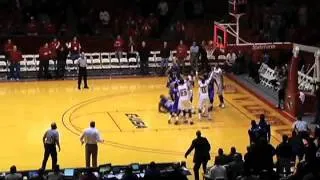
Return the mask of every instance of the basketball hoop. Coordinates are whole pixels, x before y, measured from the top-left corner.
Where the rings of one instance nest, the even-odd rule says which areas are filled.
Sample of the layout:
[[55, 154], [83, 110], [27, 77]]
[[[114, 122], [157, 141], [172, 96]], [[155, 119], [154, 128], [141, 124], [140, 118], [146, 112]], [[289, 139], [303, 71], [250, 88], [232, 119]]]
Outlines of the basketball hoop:
[[[249, 43], [240, 38], [239, 29], [239, 21], [242, 16], [245, 15], [246, 11], [247, 0], [229, 0], [229, 15], [233, 16], [236, 20], [236, 23], [225, 23], [215, 22], [214, 31], [214, 41], [215, 45], [219, 48], [223, 48], [223, 49], [227, 48], [228, 42], [228, 34], [229, 34], [234, 37], [235, 37], [236, 41], [235, 44], [239, 46], [240, 42], [245, 44]], [[221, 40], [219, 43], [219, 39], [223, 39], [222, 43]]]

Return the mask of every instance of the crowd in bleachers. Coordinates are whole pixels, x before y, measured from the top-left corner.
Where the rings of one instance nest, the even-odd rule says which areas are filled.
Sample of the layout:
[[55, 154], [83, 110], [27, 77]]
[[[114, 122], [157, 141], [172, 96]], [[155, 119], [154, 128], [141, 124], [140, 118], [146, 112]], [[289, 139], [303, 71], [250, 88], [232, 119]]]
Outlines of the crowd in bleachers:
[[286, 0], [282, 1], [272, 0], [263, 0], [259, 1], [249, 1], [248, 10], [248, 23], [249, 27], [253, 29], [253, 34], [258, 35], [254, 41], [257, 42], [280, 42], [278, 41], [293, 42], [314, 45], [319, 43], [318, 38], [319, 37], [316, 30], [319, 27], [317, 21], [317, 15], [319, 12], [319, 1], [313, 0], [308, 1]]
[[291, 136], [283, 135], [282, 140], [276, 147], [270, 144], [271, 136], [270, 126], [266, 120], [264, 115], [260, 115], [259, 124], [252, 120], [251, 127], [248, 131], [250, 143], [244, 156], [237, 152], [235, 147], [232, 147], [228, 155], [224, 154], [223, 149], [218, 149], [218, 154], [215, 158], [213, 167], [207, 169], [207, 172], [205, 176], [208, 180], [237, 180], [276, 180], [280, 179], [297, 180], [315, 180], [320, 178], [320, 171], [319, 167], [320, 159], [320, 129], [318, 125], [313, 132], [311, 130], [306, 122], [299, 119], [293, 124], [293, 130]]
[[112, 166], [111, 164], [107, 164], [101, 165], [97, 168], [74, 168], [60, 169], [60, 165], [56, 165], [52, 170], [46, 171], [42, 169], [37, 170], [25, 171], [18, 171], [16, 166], [11, 166], [9, 172], [0, 175], [0, 179], [9, 180], [64, 180], [62, 179], [71, 180], [115, 180], [119, 179], [124, 180], [139, 180], [137, 179], [146, 180], [187, 180], [187, 176], [191, 174], [185, 167], [185, 162], [173, 163], [158, 163], [152, 162], [149, 164], [131, 164], [127, 166]]
[[[161, 0], [157, 1], [130, 1], [126, 0], [112, 1], [89, 0], [73, 1], [65, 1], [61, 0], [53, 1], [46, 0], [42, 1], [26, 0], [18, 0], [16, 1], [3, 1], [1, 4], [0, 23], [1, 22], [0, 34], [5, 35], [27, 35], [31, 36], [46, 35], [60, 35], [60, 36], [77, 34], [82, 35], [101, 35], [109, 37], [114, 37], [120, 34], [126, 37], [131, 36], [136, 38], [141, 37], [145, 38], [154, 37], [159, 37], [159, 32], [163, 30], [168, 25], [174, 9], [176, 8], [178, 1], [165, 1]], [[178, 32], [183, 32], [184, 28], [182, 23], [178, 22], [175, 28]]]

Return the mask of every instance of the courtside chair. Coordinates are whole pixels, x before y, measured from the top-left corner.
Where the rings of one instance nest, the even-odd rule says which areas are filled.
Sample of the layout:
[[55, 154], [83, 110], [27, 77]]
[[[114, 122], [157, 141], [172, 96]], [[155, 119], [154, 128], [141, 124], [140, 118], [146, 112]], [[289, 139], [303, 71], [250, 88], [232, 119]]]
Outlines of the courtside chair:
[[129, 62], [127, 57], [128, 57], [126, 52], [124, 52], [122, 56], [122, 58], [120, 58], [120, 68], [123, 69], [127, 69], [125, 70], [129, 69]]
[[104, 52], [102, 53], [101, 54], [101, 64], [103, 69], [111, 69], [110, 57], [110, 53]]
[[115, 52], [111, 52], [110, 55], [111, 60], [110, 61], [111, 65], [111, 69], [120, 69], [120, 64], [119, 60], [116, 56], [116, 53]]
[[7, 63], [4, 55], [0, 55], [0, 72], [8, 72], [8, 64]]
[[87, 69], [89, 70], [93, 69], [92, 56], [92, 54], [90, 53], [85, 53], [85, 55], [87, 63]]
[[101, 54], [96, 52], [94, 53], [92, 53], [92, 61], [93, 69], [98, 69], [98, 70], [102, 69], [101, 60]]
[[26, 54], [28, 55], [23, 55], [24, 63], [23, 61], [24, 66], [22, 69], [22, 65], [20, 62], [21, 67], [20, 70], [23, 71], [32, 72], [36, 71], [36, 67], [35, 56], [30, 54]]

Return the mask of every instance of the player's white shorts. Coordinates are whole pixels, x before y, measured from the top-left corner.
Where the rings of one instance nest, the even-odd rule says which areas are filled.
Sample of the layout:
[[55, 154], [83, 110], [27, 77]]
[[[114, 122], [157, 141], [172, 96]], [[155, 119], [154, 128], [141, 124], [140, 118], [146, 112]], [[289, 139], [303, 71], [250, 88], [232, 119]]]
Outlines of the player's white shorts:
[[184, 110], [191, 110], [192, 108], [192, 104], [190, 100], [179, 100], [178, 105], [178, 109], [183, 111]]
[[200, 97], [199, 102], [199, 109], [203, 109], [204, 107], [208, 108], [210, 103], [210, 101], [208, 97]]

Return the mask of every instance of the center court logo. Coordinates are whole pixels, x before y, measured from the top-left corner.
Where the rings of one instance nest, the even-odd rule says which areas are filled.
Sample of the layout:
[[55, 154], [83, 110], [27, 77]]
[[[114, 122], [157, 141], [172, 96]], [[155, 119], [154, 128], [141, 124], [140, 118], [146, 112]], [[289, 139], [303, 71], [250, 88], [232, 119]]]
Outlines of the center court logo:
[[147, 128], [146, 124], [144, 122], [138, 114], [125, 114], [132, 124], [137, 128]]

